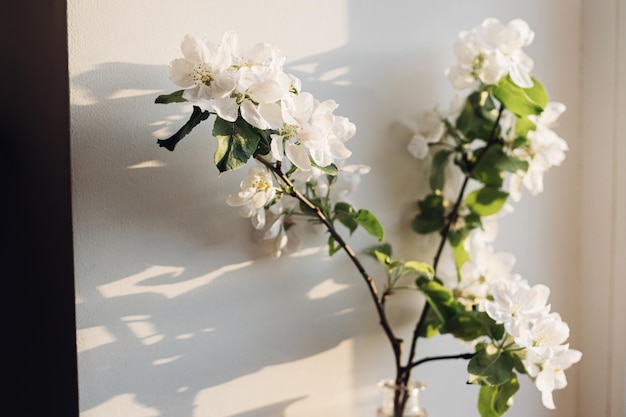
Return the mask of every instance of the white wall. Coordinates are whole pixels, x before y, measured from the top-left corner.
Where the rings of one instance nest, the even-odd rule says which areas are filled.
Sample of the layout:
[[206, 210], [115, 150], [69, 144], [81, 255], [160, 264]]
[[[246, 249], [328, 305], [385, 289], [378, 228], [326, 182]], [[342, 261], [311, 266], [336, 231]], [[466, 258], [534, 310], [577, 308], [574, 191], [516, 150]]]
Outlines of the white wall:
[[[109, 0], [105, 2], [68, 0], [72, 135], [72, 154], [80, 398], [82, 416], [246, 417], [373, 416], [378, 399], [376, 382], [392, 373], [391, 353], [376, 322], [374, 312], [359, 276], [341, 255], [329, 259], [315, 248], [325, 237], [310, 234], [301, 253], [288, 258], [268, 259], [249, 241], [249, 223], [223, 202], [236, 188], [243, 173], [218, 174], [211, 162], [215, 143], [208, 124], [199, 127], [172, 154], [157, 146], [154, 134], [165, 123], [181, 123], [187, 107], [152, 104], [157, 94], [176, 90], [165, 74], [166, 63], [179, 56], [179, 44], [185, 34], [205, 35], [218, 42], [224, 30], [237, 29], [244, 44], [267, 41], [281, 48], [288, 57], [287, 69], [302, 78], [303, 88], [321, 99], [334, 98], [341, 106], [336, 113], [348, 116], [357, 126], [358, 136], [349, 143], [354, 153], [352, 160], [373, 166], [354, 201], [357, 206], [371, 208], [385, 224], [391, 240], [403, 243], [403, 255], [414, 256], [413, 236], [404, 230], [416, 189], [410, 184], [417, 171], [414, 161], [401, 153], [406, 141], [393, 127], [394, 120], [447, 101], [453, 92], [441, 73], [453, 60], [452, 45], [458, 33], [493, 15], [503, 21], [519, 17], [528, 21], [537, 34], [529, 53], [536, 61], [535, 75], [546, 84], [552, 98], [569, 106], [558, 131], [571, 145], [565, 165], [548, 173], [545, 195], [524, 198], [503, 225], [497, 247], [518, 255], [517, 271], [532, 282], [547, 283], [553, 290], [552, 305], [571, 324], [573, 347], [581, 343], [577, 311], [579, 273], [580, 201], [580, 7], [575, 1], [427, 1], [323, 0], [314, 2], [286, 0], [205, 1], [197, 0]], [[429, 364], [418, 369], [418, 378], [429, 384], [423, 400], [431, 415], [476, 415], [476, 388], [465, 386], [465, 362]], [[556, 393], [557, 412], [544, 410], [534, 386], [525, 379], [510, 416], [575, 416], [577, 394], [587, 389], [578, 367], [569, 372], [570, 388]], [[459, 351], [455, 341], [442, 339], [424, 344], [422, 354]], [[353, 245], [359, 248], [371, 243], [358, 234]]]
[[626, 225], [624, 218], [626, 211], [626, 124], [623, 117], [626, 112], [626, 0], [612, 0], [603, 2], [585, 4], [583, 12], [583, 29], [585, 34], [582, 59], [583, 81], [581, 108], [584, 117], [581, 124], [582, 176], [581, 193], [582, 219], [582, 259], [580, 281], [582, 300], [580, 331], [583, 350], [591, 353], [581, 364], [581, 372], [585, 377], [581, 392], [581, 416], [601, 415], [612, 417], [626, 417], [624, 398], [626, 367], [626, 326], [623, 319], [626, 311], [623, 295], [626, 291], [625, 269]]

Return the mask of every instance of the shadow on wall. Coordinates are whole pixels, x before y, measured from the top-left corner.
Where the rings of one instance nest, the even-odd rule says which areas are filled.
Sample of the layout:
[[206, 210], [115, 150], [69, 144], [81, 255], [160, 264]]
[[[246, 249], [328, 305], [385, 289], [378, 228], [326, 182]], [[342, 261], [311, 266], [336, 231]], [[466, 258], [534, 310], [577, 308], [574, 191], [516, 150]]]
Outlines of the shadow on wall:
[[[76, 216], [76, 260], [90, 263], [79, 268], [77, 287], [78, 346], [81, 386], [90, 388], [81, 394], [81, 408], [85, 416], [111, 414], [116, 409], [152, 411], [161, 416], [192, 416], [199, 393], [271, 367], [320, 354], [361, 333], [364, 326], [354, 323], [354, 316], [368, 315], [368, 305], [362, 294], [346, 294], [355, 282], [353, 269], [337, 256], [328, 262], [320, 251], [309, 248], [296, 257], [269, 260], [249, 239], [249, 223], [224, 203], [224, 197], [236, 188], [240, 175], [219, 178], [211, 161], [213, 146], [208, 124], [188, 137], [174, 155], [158, 147], [150, 133], [154, 125], [170, 116], [174, 107], [152, 104], [157, 93], [145, 95], [146, 80], [163, 78], [163, 67], [110, 62], [73, 79], [71, 84], [87, 98], [72, 106], [74, 171]], [[239, 415], [282, 416], [282, 409], [305, 397], [297, 397]], [[295, 275], [303, 261], [320, 265], [316, 275]], [[324, 236], [316, 236], [313, 246], [324, 242]], [[283, 271], [270, 275], [271, 264]], [[142, 109], [155, 106], [148, 117]], [[242, 252], [226, 253], [237, 246]], [[196, 175], [205, 168], [206, 177]], [[98, 123], [83, 124], [88, 119]]]
[[[218, 176], [211, 157], [215, 147], [208, 122], [195, 129], [172, 154], [156, 146], [155, 130], [160, 135], [183, 124], [191, 106], [153, 105], [155, 95], [175, 90], [165, 76], [165, 67], [111, 62], [70, 80], [81, 98], [72, 105], [75, 204], [82, 209], [76, 213], [76, 260], [89, 260], [77, 285], [81, 385], [90, 389], [80, 397], [84, 417], [105, 415], [108, 407], [126, 409], [136, 403], [162, 417], [192, 416], [199, 393], [209, 388], [220, 386], [267, 368], [316, 355], [377, 328], [371, 303], [351, 265], [343, 258], [328, 260], [312, 247], [324, 242], [324, 236], [311, 238], [301, 256], [270, 260], [249, 239], [249, 226], [223, 200], [239, 186], [240, 174]], [[440, 76], [441, 68], [429, 64], [440, 56], [431, 49], [400, 51], [406, 44], [382, 46], [381, 36], [408, 36], [412, 27], [397, 20], [412, 21], [414, 13], [391, 12], [381, 5], [366, 12], [387, 23], [372, 30], [371, 25], [352, 25], [349, 43], [344, 47], [288, 64], [286, 69], [302, 79], [303, 88], [322, 100], [331, 97], [339, 103], [360, 103], [355, 107], [341, 106], [338, 113], [349, 117], [357, 126], [372, 126], [369, 131], [359, 131], [354, 151], [356, 162], [375, 166], [377, 176], [389, 171], [398, 176], [415, 168], [387, 158], [371, 159], [388, 151], [389, 120], [433, 104], [439, 94], [428, 80]], [[230, 417], [284, 417], [287, 407], [307, 397], [297, 396]], [[366, 355], [352, 363], [356, 385], [372, 383], [367, 367], [371, 358]], [[400, 182], [382, 183], [380, 201], [402, 193]], [[319, 266], [317, 273], [293, 276], [303, 261]], [[372, 199], [368, 194], [355, 198], [363, 207]], [[324, 285], [331, 289], [322, 297], [311, 296]], [[354, 22], [365, 22], [355, 7]], [[383, 122], [373, 125], [370, 118], [380, 115]], [[154, 90], [163, 84], [170, 91]], [[396, 142], [394, 151], [405, 145]], [[418, 6], [406, 7], [416, 13]], [[209, 253], [212, 264], [206, 262]]]
[[[83, 90], [83, 102], [72, 105], [74, 170], [76, 218], [76, 261], [90, 263], [78, 268], [77, 303], [80, 385], [89, 388], [80, 394], [83, 416], [113, 414], [115, 409], [154, 411], [156, 416], [192, 416], [200, 393], [208, 388], [220, 386], [275, 365], [283, 364], [320, 354], [367, 331], [368, 324], [377, 322], [358, 276], [346, 260], [338, 256], [329, 260], [314, 246], [323, 245], [326, 237], [315, 235], [298, 258], [268, 259], [250, 239], [250, 224], [224, 203], [225, 196], [236, 189], [241, 174], [219, 177], [211, 163], [213, 146], [209, 123], [185, 139], [173, 155], [157, 146], [150, 132], [171, 114], [185, 108], [152, 104], [156, 94], [144, 94], [146, 80], [163, 78], [163, 68], [111, 62], [71, 80], [75, 89]], [[234, 416], [282, 416], [286, 407], [307, 397], [295, 395], [291, 399]], [[297, 274], [303, 262], [320, 266], [316, 274]], [[239, 253], [224, 253], [225, 248], [242, 248]], [[148, 119], [142, 109], [155, 106]], [[89, 86], [98, 84], [99, 90], [89, 90]], [[221, 407], [204, 404], [209, 410]], [[95, 91], [105, 92], [100, 96], [92, 96]], [[354, 319], [365, 316], [363, 324]], [[98, 123], [83, 124], [88, 119]], [[196, 175], [204, 170], [206, 177]]]

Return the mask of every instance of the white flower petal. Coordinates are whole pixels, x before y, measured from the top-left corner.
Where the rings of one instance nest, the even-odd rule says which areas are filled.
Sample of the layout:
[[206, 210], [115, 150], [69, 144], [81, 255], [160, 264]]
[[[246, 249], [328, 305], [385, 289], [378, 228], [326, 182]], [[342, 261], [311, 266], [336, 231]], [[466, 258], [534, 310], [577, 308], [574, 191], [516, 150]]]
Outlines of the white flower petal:
[[407, 148], [411, 155], [417, 159], [424, 159], [429, 153], [429, 149], [428, 144], [426, 140], [422, 135], [418, 133], [413, 136], [407, 147]]
[[271, 129], [277, 130], [282, 128], [284, 123], [282, 115], [281, 104], [274, 102], [270, 103], [259, 103], [258, 108], [259, 113], [264, 120], [268, 123]]
[[304, 171], [310, 171], [312, 168], [311, 162], [305, 148], [299, 145], [296, 145], [290, 142], [285, 144], [285, 153], [291, 162], [295, 165], [300, 169]]
[[208, 62], [211, 54], [207, 46], [201, 39], [196, 37], [192, 35], [186, 35], [183, 40], [181, 46], [181, 50], [183, 54], [187, 60], [194, 64], [198, 64]]
[[249, 87], [247, 91], [248, 94], [252, 100], [258, 103], [273, 103], [281, 99], [284, 93], [280, 86], [275, 80], [270, 80], [263, 83], [256, 84]]
[[278, 161], [282, 161], [284, 153], [284, 143], [283, 145], [284, 140], [282, 136], [275, 134], [270, 134], [271, 140], [270, 145], [272, 157]]
[[257, 108], [250, 100], [243, 100], [240, 106], [241, 115], [245, 120], [253, 126], [263, 130], [269, 129], [270, 127], [269, 123], [262, 117]]
[[230, 97], [225, 97], [223, 98], [215, 99], [212, 104], [213, 109], [214, 109], [219, 117], [227, 121], [231, 122], [235, 122], [238, 116], [239, 106], [236, 101], [236, 100]]
[[195, 86], [195, 81], [193, 77], [193, 70], [194, 66], [191, 62], [186, 59], [179, 58], [172, 60], [169, 64], [168, 71], [168, 75], [171, 81], [178, 86], [185, 88], [189, 88]]

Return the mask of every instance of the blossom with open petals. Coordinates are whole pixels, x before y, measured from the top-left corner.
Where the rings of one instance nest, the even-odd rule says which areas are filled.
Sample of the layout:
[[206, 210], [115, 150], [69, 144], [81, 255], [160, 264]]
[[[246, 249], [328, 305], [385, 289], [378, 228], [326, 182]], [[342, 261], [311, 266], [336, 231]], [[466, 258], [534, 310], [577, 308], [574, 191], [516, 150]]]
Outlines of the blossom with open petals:
[[[241, 48], [238, 36], [235, 32], [227, 32], [224, 36], [220, 45], [217, 49], [221, 64], [226, 65], [230, 76], [229, 89], [225, 94], [215, 95], [209, 98], [215, 99], [211, 105], [221, 119], [233, 122], [241, 115], [249, 124], [260, 129], [279, 129], [283, 123], [283, 112], [279, 101], [299, 88], [299, 81], [294, 77], [285, 73], [282, 68], [286, 58], [278, 49], [266, 43], [259, 43], [245, 50]], [[207, 72], [207, 79], [211, 81], [214, 77], [212, 72]]]
[[483, 21], [478, 30], [485, 43], [502, 55], [506, 71], [510, 76], [514, 83], [523, 88], [530, 88], [534, 85], [529, 73], [534, 65], [533, 60], [523, 52], [522, 48], [530, 45], [534, 39], [534, 33], [526, 22], [520, 19], [513, 20], [504, 25], [494, 18], [488, 18]]
[[345, 146], [345, 142], [352, 138], [356, 133], [356, 128], [354, 124], [350, 122], [348, 118], [334, 115], [334, 111], [339, 105], [333, 100], [325, 100], [318, 105], [313, 111], [310, 124], [303, 128], [301, 136], [302, 142], [309, 150], [313, 161], [319, 166], [324, 167], [334, 163], [338, 160], [344, 160], [351, 156], [352, 152]]
[[563, 349], [565, 343], [569, 337], [570, 332], [569, 327], [561, 318], [557, 313], [546, 314], [535, 320], [530, 321], [524, 324], [519, 334], [514, 340], [519, 346], [527, 348], [528, 351], [532, 351], [537, 355], [545, 359], [549, 359], [557, 352]]
[[484, 303], [487, 299], [491, 292], [492, 287], [503, 280], [512, 278], [512, 269], [515, 263], [515, 258], [512, 254], [504, 252], [495, 252], [493, 246], [484, 240], [484, 234], [480, 233], [473, 233], [468, 240], [468, 248], [469, 260], [461, 267], [460, 272], [461, 279], [458, 285], [458, 289], [462, 297], [466, 298], [479, 305], [481, 310]]
[[433, 110], [422, 113], [416, 121], [408, 120], [402, 122], [414, 133], [407, 147], [408, 151], [417, 159], [425, 159], [429, 154], [429, 145], [439, 142], [443, 138], [445, 131], [445, 126], [440, 115]]
[[550, 292], [550, 290], [546, 285], [539, 284], [532, 287], [524, 280], [518, 277], [514, 277], [514, 279], [502, 280], [495, 285], [492, 292], [493, 301], [485, 301], [485, 310], [489, 316], [497, 322], [503, 323], [505, 328], [514, 338], [519, 336], [529, 320], [534, 320], [549, 311], [550, 307], [547, 303]]
[[272, 175], [264, 166], [252, 166], [249, 171], [248, 174], [240, 184], [241, 191], [236, 194], [231, 194], [226, 201], [231, 206], [240, 207], [240, 214], [244, 217], [254, 217], [253, 221], [257, 228], [263, 227], [265, 223], [265, 212], [264, 208], [276, 195], [277, 188], [273, 184]]
[[226, 46], [216, 48], [206, 41], [191, 35], [186, 35], [181, 46], [184, 57], [172, 60], [169, 65], [168, 72], [170, 79], [177, 85], [184, 88], [183, 97], [189, 101], [210, 100], [228, 95], [235, 88], [234, 72], [231, 67], [230, 51]]
[[289, 122], [284, 124], [277, 134], [271, 134], [271, 150], [273, 158], [281, 162], [286, 155], [287, 159], [302, 171], [312, 171], [312, 166], [307, 147], [303, 145], [300, 139], [303, 127], [308, 125], [316, 103], [314, 98], [309, 92], [304, 92], [291, 97], [285, 101], [284, 106], [287, 113]]
[[567, 387], [567, 381], [565, 371], [574, 364], [580, 361], [582, 357], [582, 353], [579, 350], [571, 349], [567, 346], [548, 359], [546, 359], [532, 351], [527, 352], [526, 356], [523, 360], [524, 366], [529, 376], [534, 379], [535, 385], [542, 395], [542, 402], [545, 407], [549, 409], [556, 409], [553, 397], [553, 391]]
[[533, 196], [543, 191], [543, 176], [548, 169], [554, 166], [559, 166], [564, 160], [568, 147], [567, 142], [555, 133], [552, 129], [558, 118], [566, 109], [562, 103], [550, 102], [539, 116], [532, 115], [527, 117], [537, 125], [535, 129], [527, 132], [528, 146], [514, 149], [513, 153], [518, 159], [527, 161], [529, 165], [528, 170], [524, 173], [513, 174], [509, 181], [509, 192], [514, 201], [520, 201], [522, 189], [526, 188]]
[[[314, 165], [325, 167], [331, 164], [345, 160], [351, 155], [351, 151], [345, 146], [345, 142], [354, 136], [356, 132], [356, 126], [345, 117], [334, 115], [334, 110], [339, 106], [332, 99], [320, 103], [307, 93], [302, 93], [286, 101], [285, 105], [289, 112], [290, 123], [285, 123], [278, 133], [270, 135], [272, 139], [271, 146], [272, 156], [277, 160], [282, 161], [285, 156], [301, 170], [313, 174], [315, 170]], [[319, 175], [322, 171], [318, 171], [315, 176]]]
[[523, 52], [522, 48], [530, 45], [534, 38], [534, 33], [525, 21], [518, 19], [513, 20], [504, 25], [494, 18], [487, 18], [481, 24], [470, 31], [461, 32], [454, 47], [457, 63], [446, 70], [446, 74], [455, 89], [464, 89], [474, 84], [478, 81], [488, 85], [496, 84], [500, 79], [508, 74], [514, 83], [523, 88], [529, 88], [534, 85], [530, 74], [534, 65], [533, 60]]
[[296, 251], [300, 246], [300, 240], [294, 231], [294, 219], [287, 214], [294, 207], [285, 207], [285, 205], [295, 205], [296, 200], [290, 200], [286, 204], [284, 200], [280, 200], [281, 201], [265, 210], [264, 224], [260, 225], [256, 223], [255, 217], [252, 217], [253, 223], [255, 240], [260, 244], [274, 257], [279, 257], [284, 254]]

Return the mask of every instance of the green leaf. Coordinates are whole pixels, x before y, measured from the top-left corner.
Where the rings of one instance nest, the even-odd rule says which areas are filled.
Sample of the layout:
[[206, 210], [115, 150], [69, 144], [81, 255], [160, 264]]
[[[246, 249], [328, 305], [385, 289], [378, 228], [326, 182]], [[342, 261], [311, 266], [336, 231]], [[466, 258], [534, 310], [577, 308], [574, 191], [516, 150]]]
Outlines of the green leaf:
[[220, 173], [235, 170], [243, 167], [256, 151], [259, 143], [263, 136], [260, 131], [247, 123], [243, 118], [239, 117], [235, 122], [229, 122], [219, 118], [216, 119], [213, 129], [213, 134], [218, 141], [218, 145], [214, 155], [214, 162]]
[[425, 234], [441, 230], [445, 225], [445, 200], [443, 196], [439, 194], [430, 194], [420, 201], [418, 201], [418, 206], [420, 213], [415, 218], [412, 223], [412, 229], [418, 233]]
[[520, 171], [525, 172], [528, 168], [528, 162], [519, 160], [505, 153], [502, 145], [498, 144], [493, 144], [488, 147], [477, 150], [478, 160], [471, 171], [471, 176], [486, 185], [498, 188], [502, 186], [504, 177], [503, 171], [514, 173]]
[[388, 258], [392, 256], [393, 251], [391, 243], [385, 242], [380, 244], [366, 249], [365, 253], [376, 258], [380, 259], [380, 255]]
[[327, 244], [328, 248], [329, 256], [333, 256], [336, 253], [341, 250], [341, 247], [332, 236], [329, 236]]
[[192, 114], [187, 122], [173, 135], [167, 139], [157, 140], [157, 144], [161, 147], [164, 147], [170, 151], [173, 151], [178, 143], [188, 134], [201, 122], [207, 119], [211, 114], [207, 111], [203, 111], [197, 106], [193, 106], [193, 110]]
[[356, 230], [357, 226], [361, 226], [371, 235], [382, 241], [384, 236], [384, 230], [381, 224], [374, 214], [368, 210], [362, 209], [355, 211], [353, 207], [347, 203], [343, 202], [337, 202], [334, 209], [335, 218], [350, 230], [350, 234]]
[[335, 176], [337, 175], [339, 171], [338, 167], [334, 164], [330, 164], [330, 165], [324, 167], [320, 166], [317, 164], [311, 159], [311, 165], [319, 169], [323, 172], [328, 175]]
[[503, 78], [494, 86], [493, 93], [496, 98], [501, 102], [506, 109], [520, 117], [524, 117], [533, 114], [537, 115], [541, 113], [545, 105], [543, 94], [543, 87], [540, 83], [536, 82], [534, 87], [529, 89], [525, 89], [518, 86], [508, 76]]
[[429, 338], [437, 335], [443, 323], [440, 319], [435, 311], [431, 308], [432, 309], [428, 309], [422, 328], [420, 330], [419, 337]]
[[492, 345], [487, 345], [487, 347], [478, 351], [468, 364], [468, 369], [469, 377], [468, 382], [472, 384], [497, 386], [505, 383], [515, 376], [513, 370], [514, 362], [511, 356], [506, 352], [497, 349]]
[[460, 230], [451, 230], [448, 236], [448, 240], [452, 248], [456, 267], [457, 270], [460, 270], [464, 263], [468, 261], [470, 258], [469, 254], [465, 248], [464, 241], [468, 233], [464, 228]]
[[346, 203], [342, 202], [337, 202], [334, 209], [335, 218], [349, 230], [351, 235], [358, 227], [358, 223], [355, 217], [355, 212], [352, 206]]
[[420, 277], [416, 280], [416, 284], [421, 292], [424, 294], [429, 304], [436, 314], [441, 322], [444, 323], [451, 317], [457, 314], [460, 310], [462, 308], [456, 300], [452, 292], [442, 284], [434, 280], [430, 280], [424, 277]]
[[267, 130], [261, 130], [254, 127], [255, 133], [259, 135], [259, 141], [256, 149], [253, 155], [268, 155], [271, 151], [271, 140], [270, 133], [273, 131]]
[[445, 169], [452, 151], [448, 150], [441, 150], [434, 155], [432, 161], [430, 175], [429, 179], [431, 191], [439, 191], [443, 190], [444, 185], [445, 181]]
[[470, 193], [465, 199], [465, 203], [470, 210], [480, 216], [489, 216], [498, 213], [504, 205], [509, 195], [507, 192], [503, 191], [498, 188], [489, 186], [485, 186]]
[[525, 89], [526, 94], [536, 103], [543, 108], [545, 108], [549, 101], [549, 97], [545, 88], [542, 83], [537, 80], [536, 78], [531, 76], [533, 83], [533, 87], [529, 88], [530, 89]]
[[432, 280], [434, 277], [435, 272], [433, 267], [429, 264], [424, 262], [414, 261], [408, 261], [404, 263], [404, 271], [408, 272], [412, 272], [417, 274], [422, 277]]
[[513, 146], [515, 148], [526, 142], [526, 138], [529, 131], [535, 129], [536, 125], [531, 120], [526, 117], [517, 117], [516, 122], [515, 129], [515, 133], [518, 137], [519, 140], [520, 136], [523, 140], [522, 141], [516, 140], [514, 141]]
[[464, 310], [446, 320], [439, 332], [443, 334], [448, 333], [452, 335], [456, 338], [465, 341], [472, 341], [478, 338], [489, 334], [489, 328], [485, 326], [485, 323], [482, 318], [480, 312], [474, 311], [466, 311]]
[[501, 169], [500, 170], [497, 163], [502, 157], [502, 148], [498, 145], [492, 145], [486, 148], [481, 148], [478, 152], [480, 158], [471, 170], [471, 176], [483, 184], [496, 187], [500, 187], [504, 181], [504, 175]]
[[459, 313], [451, 317], [445, 322], [440, 330], [440, 334], [448, 333], [459, 339], [466, 341], [473, 341], [482, 336], [486, 336], [494, 340], [499, 340], [503, 337], [504, 331], [504, 325], [498, 324], [485, 312], [461, 310]]
[[483, 225], [482, 222], [480, 215], [477, 214], [472, 212], [470, 212], [463, 216], [465, 223], [465, 228], [468, 232], [474, 229], [478, 228], [482, 228]]
[[179, 90], [172, 93], [164, 95], [160, 95], [155, 99], [155, 103], [162, 104], [176, 103], [187, 102], [187, 101], [184, 97], [183, 99], [183, 94], [185, 90]]
[[355, 219], [361, 227], [362, 227], [371, 235], [375, 237], [380, 241], [382, 241], [384, 237], [384, 230], [381, 224], [374, 214], [368, 210], [364, 209], [360, 209], [356, 214]]
[[515, 376], [508, 381], [501, 385], [497, 386], [481, 386], [478, 401], [478, 410], [481, 416], [482, 417], [500, 417], [510, 408], [509, 401], [519, 390], [519, 382]]
[[486, 140], [490, 137], [498, 113], [491, 97], [487, 91], [476, 91], [468, 96], [461, 112], [456, 120], [455, 128], [464, 134], [466, 142], [470, 142], [476, 138]]
[[486, 335], [490, 337], [491, 339], [496, 341], [500, 340], [504, 337], [505, 333], [504, 325], [502, 323], [498, 323], [494, 320], [485, 312], [479, 312], [478, 317], [482, 320], [486, 330], [487, 330]]

